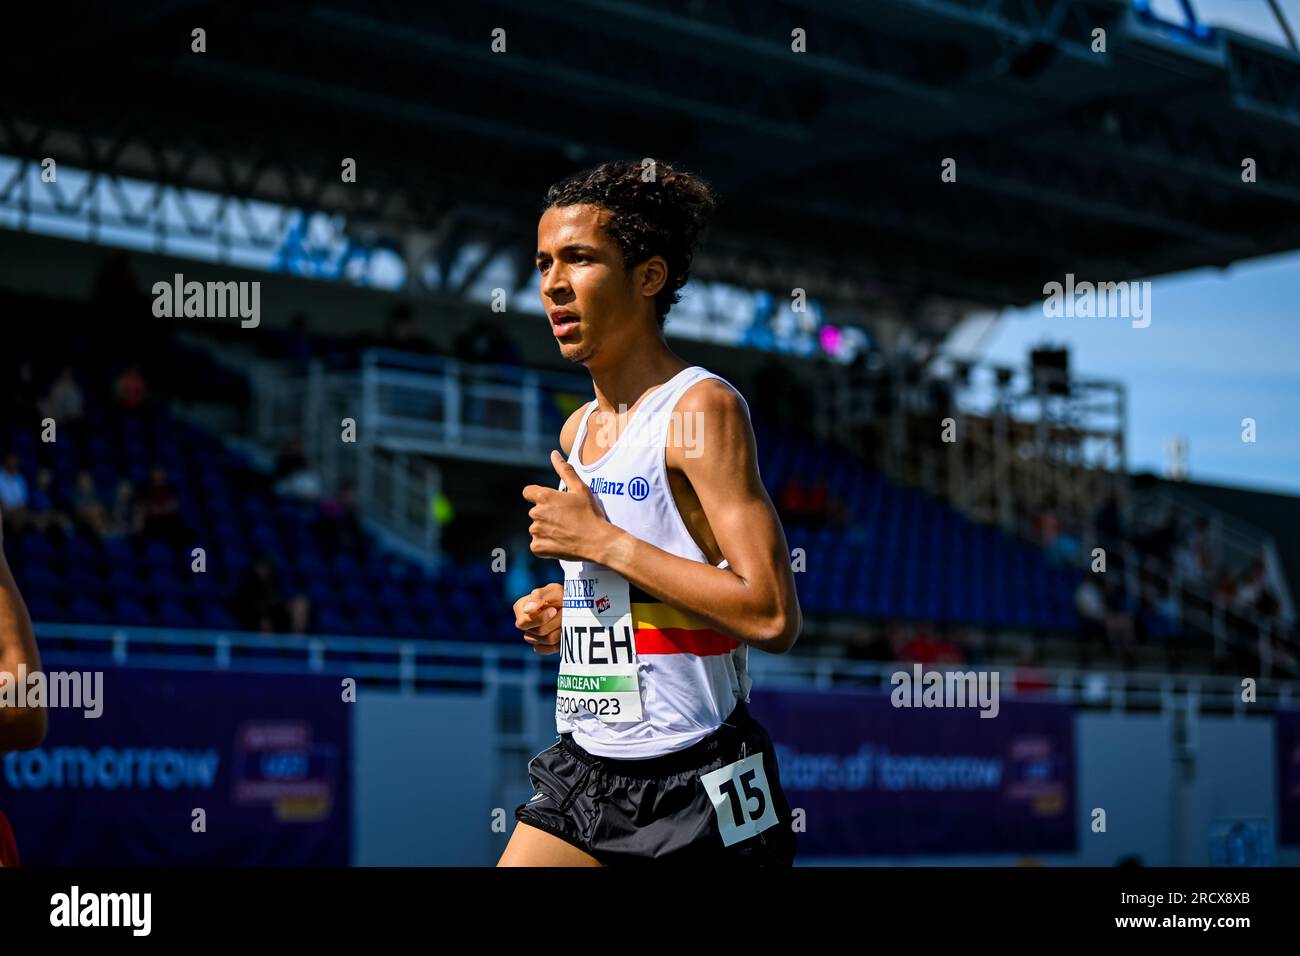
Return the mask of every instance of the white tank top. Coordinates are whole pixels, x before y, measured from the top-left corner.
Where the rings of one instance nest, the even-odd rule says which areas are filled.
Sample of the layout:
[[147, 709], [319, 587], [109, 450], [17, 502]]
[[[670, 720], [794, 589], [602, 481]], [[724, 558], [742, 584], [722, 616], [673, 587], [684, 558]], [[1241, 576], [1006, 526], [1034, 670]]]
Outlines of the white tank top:
[[[739, 699], [748, 702], [751, 680], [747, 672], [747, 645], [718, 631], [699, 617], [666, 605], [595, 562], [562, 560], [565, 600], [560, 677], [557, 689], [556, 730], [572, 733], [576, 743], [595, 755], [639, 760], [683, 749], [713, 732], [729, 716]], [[727, 380], [694, 365], [683, 370], [642, 398], [613, 446], [588, 466], [579, 460], [596, 402], [590, 402], [581, 420], [568, 461], [598, 497], [610, 522], [667, 552], [707, 564], [709, 559], [694, 542], [675, 504], [666, 474], [665, 447], [670, 437], [691, 456], [704, 440], [696, 417], [672, 414], [684, 391], [706, 379]]]

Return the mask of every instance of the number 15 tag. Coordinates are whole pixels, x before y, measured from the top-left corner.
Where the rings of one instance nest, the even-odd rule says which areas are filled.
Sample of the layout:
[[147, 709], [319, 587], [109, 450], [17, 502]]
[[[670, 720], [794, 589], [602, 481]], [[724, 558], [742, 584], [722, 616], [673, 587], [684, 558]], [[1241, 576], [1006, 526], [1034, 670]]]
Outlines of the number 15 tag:
[[729, 846], [755, 836], [778, 822], [777, 815], [763, 767], [763, 756], [761, 751], [699, 777], [709, 795], [714, 807], [724, 846]]

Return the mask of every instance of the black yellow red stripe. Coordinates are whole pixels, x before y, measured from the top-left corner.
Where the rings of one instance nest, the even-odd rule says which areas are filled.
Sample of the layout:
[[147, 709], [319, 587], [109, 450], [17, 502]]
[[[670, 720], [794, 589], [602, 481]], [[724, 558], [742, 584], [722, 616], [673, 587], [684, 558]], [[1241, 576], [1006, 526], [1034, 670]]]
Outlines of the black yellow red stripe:
[[[634, 595], [631, 609], [637, 655], [690, 653], [699, 656], [712, 656], [730, 653], [740, 642], [716, 630], [699, 617], [653, 600], [638, 601]], [[642, 597], [649, 597], [638, 589], [637, 594]]]

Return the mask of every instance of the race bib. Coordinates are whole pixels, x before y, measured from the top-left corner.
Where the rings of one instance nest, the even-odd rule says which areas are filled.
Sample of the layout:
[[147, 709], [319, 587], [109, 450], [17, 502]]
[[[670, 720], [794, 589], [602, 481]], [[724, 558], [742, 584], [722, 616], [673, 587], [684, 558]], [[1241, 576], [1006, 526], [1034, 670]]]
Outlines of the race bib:
[[778, 819], [763, 765], [763, 754], [759, 752], [699, 777], [714, 807], [720, 834], [725, 847], [755, 836], [777, 823]]
[[608, 723], [636, 722], [643, 718], [628, 583], [623, 577], [603, 566], [583, 561], [575, 575], [565, 574], [561, 636], [561, 659], [557, 685], [556, 712], [567, 717], [587, 712]]

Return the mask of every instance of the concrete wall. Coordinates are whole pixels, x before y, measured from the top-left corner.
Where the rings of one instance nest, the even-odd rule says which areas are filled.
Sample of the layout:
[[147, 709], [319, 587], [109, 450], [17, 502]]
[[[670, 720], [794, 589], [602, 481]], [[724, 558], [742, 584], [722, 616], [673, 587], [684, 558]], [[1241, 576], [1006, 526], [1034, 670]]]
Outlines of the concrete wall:
[[495, 862], [491, 798], [495, 757], [492, 723], [495, 717], [486, 700], [475, 695], [408, 695], [369, 690], [359, 695], [354, 711], [353, 832], [353, 864], [367, 866], [483, 865]]

